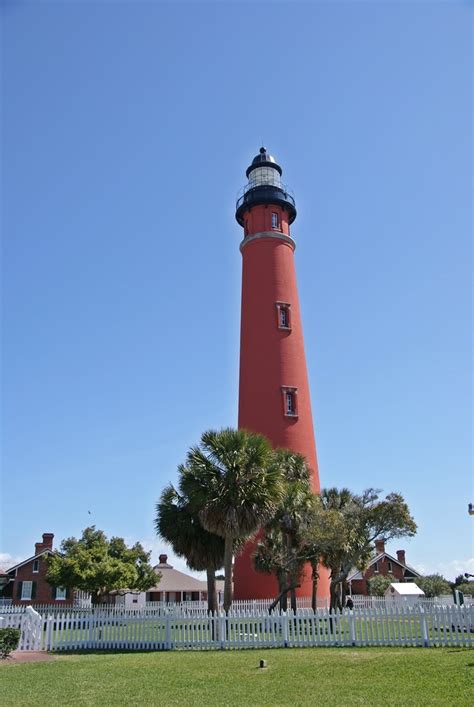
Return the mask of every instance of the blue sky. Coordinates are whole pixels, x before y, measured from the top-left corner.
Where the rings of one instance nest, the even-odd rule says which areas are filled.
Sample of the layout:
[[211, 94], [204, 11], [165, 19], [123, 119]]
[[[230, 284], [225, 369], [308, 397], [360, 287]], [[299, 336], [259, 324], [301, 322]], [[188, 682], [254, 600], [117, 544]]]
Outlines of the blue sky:
[[142, 541], [157, 554], [163, 546], [153, 535], [154, 505], [164, 484], [176, 478], [176, 467], [204, 429], [237, 424], [241, 231], [234, 219], [235, 195], [245, 180], [245, 168], [263, 142], [277, 157], [297, 198], [296, 259], [322, 484], [401, 491], [420, 526], [416, 538], [391, 542], [388, 550], [407, 549], [407, 561], [422, 571], [473, 572], [472, 523], [466, 504], [473, 499], [471, 438], [472, 6], [471, 2], [234, 2], [3, 2], [1, 11], [3, 30], [2, 134], [3, 260], [3, 445], [0, 559], [25, 558], [44, 531], [54, 532], [58, 542], [93, 522], [108, 533]]

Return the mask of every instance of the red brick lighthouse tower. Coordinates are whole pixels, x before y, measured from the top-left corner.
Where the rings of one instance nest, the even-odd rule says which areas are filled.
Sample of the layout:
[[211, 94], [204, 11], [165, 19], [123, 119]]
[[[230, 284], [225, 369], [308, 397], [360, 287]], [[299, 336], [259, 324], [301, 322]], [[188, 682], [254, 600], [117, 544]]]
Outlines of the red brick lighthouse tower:
[[[239, 398], [239, 427], [263, 434], [269, 439], [273, 446], [289, 448], [304, 455], [312, 471], [312, 485], [315, 492], [320, 490], [313, 425], [294, 261], [295, 243], [290, 233], [290, 227], [296, 217], [295, 201], [281, 181], [282, 169], [263, 146], [246, 171], [248, 182], [236, 204], [236, 219], [245, 231], [240, 247], [243, 259]], [[235, 559], [234, 574], [234, 599], [270, 598], [278, 594], [278, 584], [273, 576], [254, 572], [251, 556], [256, 544], [249, 542]], [[311, 576], [308, 566], [298, 596], [311, 596]], [[321, 571], [318, 594], [328, 596], [327, 574]]]

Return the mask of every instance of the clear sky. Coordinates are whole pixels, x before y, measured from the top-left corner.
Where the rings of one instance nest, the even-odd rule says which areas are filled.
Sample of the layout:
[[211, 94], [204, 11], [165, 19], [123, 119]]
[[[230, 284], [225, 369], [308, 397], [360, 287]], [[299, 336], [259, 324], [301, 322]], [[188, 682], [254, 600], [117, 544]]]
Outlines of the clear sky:
[[472, 526], [466, 507], [473, 499], [471, 429], [472, 52], [472, 2], [436, 2], [56, 2], [2, 0], [2, 18], [3, 451], [0, 556], [3, 564], [29, 556], [43, 531], [53, 532], [57, 542], [94, 523], [108, 533], [143, 542], [157, 555], [164, 545], [154, 539], [154, 506], [165, 483], [176, 479], [176, 467], [204, 429], [237, 424], [241, 257], [238, 248], [242, 233], [234, 218], [236, 193], [245, 181], [244, 171], [262, 143], [276, 156], [297, 199], [296, 260], [322, 485], [398, 490], [405, 496], [420, 528], [415, 539], [391, 542], [388, 550], [407, 549], [407, 561], [422, 572], [473, 572]]

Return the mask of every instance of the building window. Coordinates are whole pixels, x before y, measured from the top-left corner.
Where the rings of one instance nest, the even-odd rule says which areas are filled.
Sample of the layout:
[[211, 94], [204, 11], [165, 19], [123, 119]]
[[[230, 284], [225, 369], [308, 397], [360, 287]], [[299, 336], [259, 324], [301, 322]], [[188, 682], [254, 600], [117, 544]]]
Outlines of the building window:
[[290, 304], [282, 302], [278, 302], [276, 303], [278, 322], [278, 328], [286, 330], [291, 330], [291, 319]]
[[278, 213], [274, 212], [272, 212], [272, 229], [279, 230], [280, 228], [279, 217]]
[[66, 588], [61, 587], [57, 587], [56, 589], [55, 598], [57, 600], [65, 600], [66, 598], [66, 592], [67, 592]]
[[32, 572], [34, 573], [38, 573], [39, 571], [39, 559], [35, 559], [33, 563], [33, 567]]
[[379, 565], [378, 560], [374, 565], [374, 573], [379, 573]]
[[393, 569], [393, 566], [391, 561], [388, 561], [388, 572], [392, 573]]
[[32, 592], [33, 582], [31, 581], [23, 581], [22, 583], [21, 596], [21, 600], [31, 600], [32, 596]]
[[298, 417], [297, 402], [297, 389], [295, 388], [284, 386], [282, 389], [283, 395], [284, 415], [291, 417]]

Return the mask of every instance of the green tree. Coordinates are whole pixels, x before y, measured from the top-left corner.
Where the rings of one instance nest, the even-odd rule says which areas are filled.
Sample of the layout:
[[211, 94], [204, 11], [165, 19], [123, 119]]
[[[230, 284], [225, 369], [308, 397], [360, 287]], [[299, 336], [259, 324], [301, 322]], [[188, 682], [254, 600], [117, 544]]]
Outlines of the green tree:
[[146, 552], [139, 542], [128, 548], [122, 538], [114, 537], [108, 540], [103, 532], [92, 526], [85, 529], [80, 540], [72, 537], [63, 541], [61, 545], [61, 554], [52, 555], [47, 558], [48, 568], [46, 579], [51, 585], [90, 592], [93, 603], [102, 603], [112, 591], [131, 592], [145, 591], [158, 583], [160, 577], [149, 564], [150, 553]]
[[438, 574], [433, 574], [421, 577], [420, 577], [415, 580], [417, 586], [424, 591], [426, 597], [438, 597], [436, 596], [451, 594], [451, 588], [448, 581], [442, 576]]
[[474, 582], [470, 581], [464, 581], [456, 586], [455, 588], [462, 592], [463, 594], [467, 595], [474, 596]]
[[328, 568], [330, 575], [330, 607], [332, 611], [343, 606], [345, 592], [341, 593], [341, 588], [344, 578], [344, 568], [348, 565], [353, 563], [353, 558], [359, 555], [362, 538], [359, 537], [360, 509], [356, 504], [357, 498], [349, 489], [345, 488], [339, 490], [335, 488], [323, 489], [320, 496], [322, 508], [324, 512], [322, 523], [330, 540], [323, 549], [322, 560], [324, 565]]
[[283, 491], [280, 502], [275, 512], [266, 524], [254, 555], [254, 565], [257, 570], [276, 575], [279, 587], [279, 594], [274, 603], [280, 600], [280, 606], [284, 611], [287, 606], [287, 593], [290, 592], [292, 609], [296, 611], [296, 588], [300, 585], [301, 577], [307, 559], [306, 555], [305, 530], [313, 522], [314, 496], [310, 484], [310, 471], [303, 456], [286, 449], [277, 449], [275, 453], [275, 464], [279, 467], [283, 482]]
[[180, 489], [189, 498], [205, 529], [224, 538], [224, 571], [225, 575], [224, 608], [228, 612], [232, 602], [232, 560], [234, 551], [239, 545], [256, 533], [273, 514], [278, 506], [282, 491], [281, 473], [274, 461], [273, 451], [268, 441], [262, 436], [242, 430], [224, 429], [220, 431], [207, 431], [202, 436], [200, 445], [190, 449], [183, 471]]
[[386, 575], [373, 575], [367, 582], [368, 586], [369, 594], [373, 596], [384, 596], [387, 589], [391, 583], [397, 581], [395, 577], [391, 573]]
[[[353, 567], [364, 571], [372, 554], [374, 540], [378, 537], [383, 537], [387, 540], [398, 537], [415, 535], [416, 525], [402, 496], [396, 493], [390, 493], [383, 499], [379, 498], [379, 491], [368, 489], [360, 495], [353, 494], [349, 489], [330, 488], [321, 490], [321, 506], [328, 519], [321, 524], [325, 527], [326, 542], [322, 557], [324, 565], [330, 570], [330, 605], [332, 610], [344, 607], [347, 590], [347, 576]], [[313, 532], [316, 539], [321, 533], [321, 528], [315, 527]]]
[[208, 610], [212, 612], [217, 611], [216, 577], [216, 570], [222, 568], [224, 561], [224, 542], [223, 538], [205, 530], [200, 522], [199, 515], [193, 511], [192, 504], [189, 498], [181, 492], [181, 482], [185, 467], [179, 466], [180, 484], [178, 492], [170, 483], [163, 491], [156, 507], [156, 514], [155, 525], [157, 533], [170, 544], [177, 555], [185, 558], [189, 568], [196, 571], [206, 571], [207, 577], [207, 592]]
[[464, 574], [457, 575], [452, 585], [453, 588], [457, 588], [460, 585], [466, 582], [466, 578], [465, 578]]

